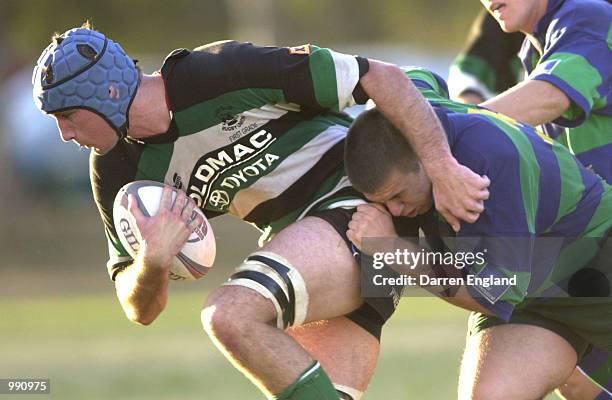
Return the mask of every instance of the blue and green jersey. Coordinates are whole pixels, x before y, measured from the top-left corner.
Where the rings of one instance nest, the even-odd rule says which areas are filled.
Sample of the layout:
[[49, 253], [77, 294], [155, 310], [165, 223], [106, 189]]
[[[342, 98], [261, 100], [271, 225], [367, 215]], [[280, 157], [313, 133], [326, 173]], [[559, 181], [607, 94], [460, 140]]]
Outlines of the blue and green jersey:
[[[464, 223], [458, 237], [481, 237], [478, 247], [489, 249], [486, 265], [473, 266], [465, 273], [517, 277], [517, 285], [505, 287], [469, 287], [475, 298], [502, 319], [508, 319], [515, 307], [523, 306], [529, 297], [545, 296], [563, 280], [588, 263], [597, 253], [600, 243], [612, 226], [612, 187], [587, 168], [562, 145], [535, 128], [498, 113], [483, 108], [450, 101], [443, 79], [423, 69], [406, 69], [406, 73], [434, 107], [446, 133], [454, 157], [461, 163], [480, 175], [486, 175], [491, 179], [490, 196], [485, 203], [485, 210], [474, 224]], [[549, 242], [541, 238], [553, 238]]]
[[567, 128], [556, 138], [571, 150], [583, 164], [592, 169], [609, 182], [612, 182], [612, 5], [603, 0], [549, 0], [546, 14], [541, 18], [534, 31], [533, 35], [537, 43], [526, 40], [519, 54], [529, 79], [539, 80], [549, 82], [564, 92], [571, 102], [570, 107], [554, 123]]

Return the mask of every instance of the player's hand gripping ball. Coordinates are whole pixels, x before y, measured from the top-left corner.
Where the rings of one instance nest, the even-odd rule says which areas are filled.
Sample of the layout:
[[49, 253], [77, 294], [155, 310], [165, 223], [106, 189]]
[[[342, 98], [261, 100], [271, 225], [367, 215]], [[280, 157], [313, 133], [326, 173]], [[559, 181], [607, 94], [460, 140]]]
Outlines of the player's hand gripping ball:
[[[121, 243], [131, 257], [135, 258], [142, 241], [142, 237], [135, 220], [128, 207], [128, 195], [133, 194], [138, 203], [139, 208], [146, 217], [155, 216], [159, 208], [164, 184], [153, 181], [136, 181], [127, 184], [119, 190], [114, 201], [113, 212], [113, 222]], [[195, 208], [194, 213], [198, 213], [202, 218], [202, 224], [195, 229], [180, 252], [174, 259], [170, 271], [170, 280], [196, 280], [205, 276], [214, 263], [216, 252], [216, 245], [213, 231], [207, 219], [199, 208]], [[175, 188], [172, 194], [172, 202], [176, 199], [177, 192]]]

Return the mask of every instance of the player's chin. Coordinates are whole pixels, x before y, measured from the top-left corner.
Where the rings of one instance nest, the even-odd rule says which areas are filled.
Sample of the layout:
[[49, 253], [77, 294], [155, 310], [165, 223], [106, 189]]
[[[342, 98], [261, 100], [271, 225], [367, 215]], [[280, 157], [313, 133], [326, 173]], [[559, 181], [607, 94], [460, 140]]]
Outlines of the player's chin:
[[506, 33], [511, 33], [518, 32], [519, 30], [517, 26], [510, 21], [497, 19], [497, 21], [499, 24], [502, 31]]

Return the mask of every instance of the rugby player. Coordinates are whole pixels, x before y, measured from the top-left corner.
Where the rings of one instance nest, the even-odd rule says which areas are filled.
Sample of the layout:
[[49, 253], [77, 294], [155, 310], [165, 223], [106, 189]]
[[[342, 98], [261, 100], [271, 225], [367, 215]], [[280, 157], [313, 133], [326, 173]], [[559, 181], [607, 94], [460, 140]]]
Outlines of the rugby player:
[[[349, 183], [342, 164], [344, 137], [351, 120], [341, 110], [371, 97], [413, 141], [436, 184], [439, 208], [458, 231], [460, 219], [474, 223], [487, 196], [488, 179], [475, 174], [453, 160], [438, 120], [416, 89], [396, 66], [308, 45], [291, 48], [260, 47], [234, 41], [216, 42], [190, 51], [182, 48], [169, 54], [158, 73], [143, 75], [117, 43], [86, 26], [55, 36], [38, 61], [33, 74], [34, 96], [40, 110], [55, 117], [62, 139], [92, 149], [90, 163], [92, 188], [109, 243], [108, 270], [127, 318], [148, 326], [163, 310], [167, 301], [170, 260], [178, 253], [195, 224], [188, 219], [194, 207], [200, 207], [209, 218], [228, 213], [258, 226], [264, 233], [264, 249], [250, 255], [222, 287], [211, 293], [201, 317], [205, 328], [219, 348], [268, 395], [280, 399], [319, 399], [358, 398], [368, 383], [377, 357], [381, 327], [388, 315], [362, 303], [359, 293], [358, 267], [343, 237], [351, 214], [342, 207], [353, 207], [362, 198]], [[136, 259], [131, 259], [119, 242], [112, 220], [112, 199], [123, 184], [139, 179], [159, 180], [180, 190], [173, 205], [168, 188], [164, 191], [159, 213], [145, 219], [132, 199], [131, 206], [144, 240]], [[310, 355], [284, 330], [316, 320], [330, 320], [313, 331], [322, 339], [316, 341], [307, 327], [292, 334], [299, 339], [301, 335]], [[316, 357], [323, 362], [338, 386], [338, 394]]]
[[[566, 381], [583, 355], [593, 344], [609, 352], [612, 348], [612, 300], [609, 295], [610, 266], [604, 264], [612, 255], [605, 241], [612, 226], [612, 187], [595, 174], [588, 170], [561, 145], [528, 125], [479, 107], [449, 102], [442, 79], [422, 71], [407, 71], [433, 106], [444, 127], [454, 156], [471, 169], [491, 177], [490, 197], [485, 203], [485, 209], [477, 222], [463, 226], [457, 237], [481, 237], [480, 248], [489, 248], [486, 265], [472, 266], [461, 271], [452, 268], [445, 273], [466, 277], [472, 275], [502, 277], [517, 276], [515, 285], [443, 287], [437, 289], [449, 302], [472, 311], [469, 326], [470, 335], [462, 363], [459, 393], [461, 399], [526, 399], [541, 398]], [[428, 178], [412, 148], [380, 112], [372, 110], [361, 115], [350, 128], [346, 146], [345, 165], [354, 187], [365, 193], [368, 199], [386, 205], [360, 205], [349, 224], [348, 238], [361, 247], [363, 237], [395, 237], [396, 233], [389, 223], [390, 215], [418, 216], [427, 237], [452, 234], [452, 230], [432, 213], [431, 186]], [[589, 278], [587, 285], [573, 281], [573, 274], [588, 264], [596, 279]], [[561, 237], [560, 251], [551, 252], [538, 237]], [[441, 270], [435, 266], [419, 265], [413, 271], [440, 277]], [[400, 241], [386, 244], [415, 251], [419, 248]], [[594, 296], [598, 298], [578, 298], [558, 297], [566, 293]], [[411, 273], [401, 268], [400, 273]]]
[[612, 4], [603, 0], [481, 0], [482, 5], [493, 15], [504, 32], [522, 32], [527, 36], [519, 55], [528, 75], [525, 81], [482, 104], [484, 106], [535, 126], [551, 122], [565, 128], [560, 132], [545, 125], [544, 130], [563, 144], [584, 164], [612, 184], [612, 62], [612, 50], [609, 43], [612, 23]]
[[[491, 99], [483, 105], [533, 124], [554, 121], [542, 127], [545, 132], [565, 145], [588, 167], [600, 174], [608, 183], [612, 183], [612, 125], [609, 107], [611, 71], [610, 63], [611, 55], [607, 44], [611, 18], [610, 1], [520, 1], [482, 1], [490, 13], [487, 18], [479, 17], [480, 30], [468, 40], [465, 53], [457, 57], [449, 75], [449, 88], [451, 95], [469, 103], [477, 103]], [[558, 389], [566, 399], [592, 399], [600, 389], [583, 376], [583, 372], [604, 389], [597, 399], [612, 399], [612, 355], [594, 348], [582, 361], [568, 382]], [[508, 49], [520, 49], [519, 40], [523, 33], [527, 35], [520, 56], [524, 67], [529, 73], [523, 83], [513, 87], [512, 78], [517, 72], [515, 55]], [[493, 95], [509, 90], [498, 98]], [[502, 34], [500, 28], [513, 33]], [[551, 113], [550, 106], [557, 110]], [[541, 87], [553, 93], [544, 92]]]

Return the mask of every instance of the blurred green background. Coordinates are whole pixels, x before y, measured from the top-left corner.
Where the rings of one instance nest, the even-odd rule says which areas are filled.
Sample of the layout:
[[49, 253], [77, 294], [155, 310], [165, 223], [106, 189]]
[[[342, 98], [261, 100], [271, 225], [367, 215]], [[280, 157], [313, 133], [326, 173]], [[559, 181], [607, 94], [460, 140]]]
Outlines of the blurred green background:
[[[134, 57], [140, 59], [146, 73], [155, 70], [169, 51], [178, 47], [192, 48], [205, 43], [230, 38], [270, 45], [296, 45], [309, 42], [343, 51], [395, 62], [430, 67], [445, 76], [449, 63], [461, 47], [469, 26], [481, 5], [476, 1], [391, 0], [380, 2], [361, 0], [218, 0], [128, 1], [112, 0], [0, 0], [0, 253], [0, 378], [21, 377], [51, 377], [52, 393], [48, 398], [60, 399], [262, 399], [258, 391], [225, 361], [200, 329], [199, 309], [210, 289], [220, 284], [241, 258], [256, 247], [257, 232], [241, 222], [224, 217], [212, 221], [219, 245], [216, 267], [206, 279], [192, 284], [173, 283], [167, 309], [153, 325], [145, 328], [127, 322], [121, 311], [105, 269], [106, 247], [103, 231], [87, 185], [87, 154], [70, 144], [61, 144], [51, 120], [33, 109], [30, 91], [30, 70], [54, 31], [62, 32], [91, 18], [95, 27], [119, 42]], [[405, 299], [384, 333], [380, 363], [365, 399], [454, 399], [458, 367], [465, 334], [466, 314], [435, 299]], [[19, 399], [42, 397], [21, 395]]]

